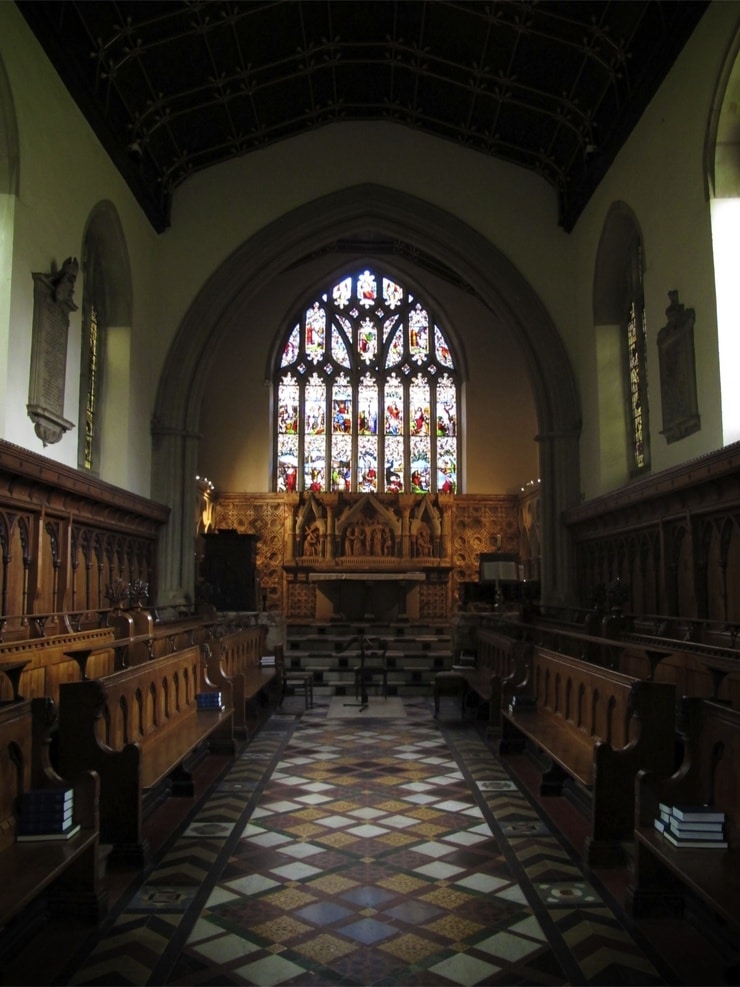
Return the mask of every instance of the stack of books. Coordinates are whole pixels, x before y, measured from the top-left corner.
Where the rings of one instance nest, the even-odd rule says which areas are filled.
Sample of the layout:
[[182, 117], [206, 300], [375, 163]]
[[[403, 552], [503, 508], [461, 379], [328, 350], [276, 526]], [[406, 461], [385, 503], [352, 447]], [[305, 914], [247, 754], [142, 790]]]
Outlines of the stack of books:
[[20, 813], [17, 832], [17, 841], [24, 842], [51, 840], [65, 840], [71, 838], [80, 830], [80, 825], [73, 822], [74, 793], [72, 788], [51, 788], [47, 789], [32, 789], [22, 794], [20, 801]]
[[659, 803], [659, 815], [655, 820], [655, 827], [671, 845], [681, 848], [706, 848], [723, 849], [729, 847], [724, 834], [725, 813], [711, 806], [701, 805], [670, 805]]
[[222, 694], [219, 690], [214, 692], [199, 693], [195, 696], [198, 710], [222, 710]]
[[260, 661], [261, 667], [274, 667], [276, 663], [275, 655], [266, 655], [261, 657]]
[[537, 706], [535, 697], [521, 695], [514, 695], [509, 704], [509, 712], [536, 711]]

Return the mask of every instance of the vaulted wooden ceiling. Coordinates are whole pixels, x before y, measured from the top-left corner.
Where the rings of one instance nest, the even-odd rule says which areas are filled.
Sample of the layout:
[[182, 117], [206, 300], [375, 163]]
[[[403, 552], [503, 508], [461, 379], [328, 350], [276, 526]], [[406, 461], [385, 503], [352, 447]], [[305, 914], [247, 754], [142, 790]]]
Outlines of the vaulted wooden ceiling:
[[16, 4], [158, 231], [167, 228], [172, 192], [194, 172], [335, 121], [392, 121], [536, 171], [558, 191], [561, 225], [569, 231], [708, 6], [704, 0], [380, 0], [68, 0], [30, 0]]

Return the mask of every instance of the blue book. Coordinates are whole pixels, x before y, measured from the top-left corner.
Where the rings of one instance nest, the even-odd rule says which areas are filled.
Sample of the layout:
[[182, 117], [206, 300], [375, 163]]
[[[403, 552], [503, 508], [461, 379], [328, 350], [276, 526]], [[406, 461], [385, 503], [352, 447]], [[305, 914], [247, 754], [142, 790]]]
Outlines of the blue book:
[[36, 806], [41, 806], [71, 804], [74, 798], [74, 790], [71, 788], [43, 788], [39, 789], [31, 789], [21, 794], [21, 805]]
[[22, 824], [33, 825], [43, 824], [44, 823], [54, 825], [63, 824], [68, 822], [72, 819], [74, 810], [72, 804], [64, 809], [59, 811], [51, 809], [47, 810], [26, 809], [22, 809], [19, 817]]
[[677, 819], [685, 822], [690, 821], [715, 822], [724, 822], [725, 818], [725, 813], [712, 806], [697, 804], [680, 804], [672, 806], [672, 815]]

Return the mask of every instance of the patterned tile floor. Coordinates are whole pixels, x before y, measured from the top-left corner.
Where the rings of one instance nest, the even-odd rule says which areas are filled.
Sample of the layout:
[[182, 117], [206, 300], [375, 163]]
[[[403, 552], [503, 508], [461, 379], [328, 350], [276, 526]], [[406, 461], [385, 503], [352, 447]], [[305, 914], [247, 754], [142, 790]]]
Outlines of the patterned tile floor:
[[199, 985], [229, 984], [286, 985], [662, 984], [678, 982], [645, 941], [632, 935], [605, 890], [586, 880], [573, 852], [491, 750], [474, 725], [432, 718], [429, 700], [406, 702], [402, 718], [373, 718], [371, 707], [353, 718], [327, 718], [327, 705], [301, 713], [275, 714], [220, 777], [211, 792], [169, 842], [142, 884], [123, 897], [102, 927], [53, 982], [62, 984]]

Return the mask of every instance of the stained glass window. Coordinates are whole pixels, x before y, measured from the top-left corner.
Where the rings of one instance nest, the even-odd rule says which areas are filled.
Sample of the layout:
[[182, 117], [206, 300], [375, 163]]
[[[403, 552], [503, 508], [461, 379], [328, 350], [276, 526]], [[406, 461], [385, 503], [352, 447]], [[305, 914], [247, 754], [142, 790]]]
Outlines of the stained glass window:
[[83, 463], [85, 469], [92, 470], [94, 465], [94, 453], [96, 433], [97, 403], [98, 395], [97, 391], [99, 344], [98, 319], [97, 312], [93, 304], [90, 309], [87, 339], [88, 346], [87, 359], [87, 382], [85, 402], [84, 436], [83, 445]]
[[406, 286], [380, 272], [367, 269], [343, 276], [302, 309], [302, 315], [287, 333], [276, 374], [275, 486], [278, 491], [429, 492], [454, 493], [458, 491], [459, 434], [458, 430], [459, 384], [452, 348], [431, 307], [415, 296]]
[[649, 468], [650, 458], [647, 393], [647, 352], [646, 337], [647, 333], [642, 280], [642, 253], [639, 241], [633, 245], [630, 261], [630, 289], [631, 298], [626, 323], [628, 413], [631, 468], [632, 475], [644, 472]]

